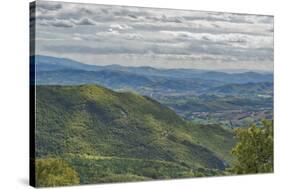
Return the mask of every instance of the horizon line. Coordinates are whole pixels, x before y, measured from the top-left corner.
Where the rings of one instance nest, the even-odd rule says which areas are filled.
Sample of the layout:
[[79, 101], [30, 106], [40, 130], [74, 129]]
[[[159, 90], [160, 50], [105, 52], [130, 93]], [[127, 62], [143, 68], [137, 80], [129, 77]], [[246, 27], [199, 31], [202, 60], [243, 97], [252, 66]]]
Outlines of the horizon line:
[[31, 55], [28, 57], [36, 56], [42, 56], [60, 59], [64, 59], [76, 62], [84, 65], [91, 66], [109, 67], [110, 66], [117, 66], [129, 68], [150, 68], [160, 70], [188, 70], [207, 71], [219, 72], [228, 73], [245, 73], [249, 72], [260, 73], [274, 74], [274, 69], [272, 70], [256, 70], [239, 68], [219, 69], [213, 69], [195, 68], [186, 68], [182, 67], [176, 68], [168, 68], [152, 66], [137, 66], [139, 65], [133, 66], [135, 65], [131, 66], [118, 64], [111, 64], [103, 65], [86, 63], [72, 58], [63, 57], [59, 57], [41, 54], [33, 54], [35, 55]]

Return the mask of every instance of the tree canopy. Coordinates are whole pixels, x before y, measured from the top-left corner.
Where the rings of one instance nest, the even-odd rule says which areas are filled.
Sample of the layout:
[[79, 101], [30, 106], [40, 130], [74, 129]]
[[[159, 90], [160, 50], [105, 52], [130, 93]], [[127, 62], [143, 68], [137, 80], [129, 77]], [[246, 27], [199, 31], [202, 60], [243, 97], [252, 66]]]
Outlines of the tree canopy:
[[238, 142], [236, 146], [232, 149], [232, 153], [237, 159], [232, 168], [231, 171], [237, 174], [265, 173], [269, 172], [273, 172], [273, 121], [265, 120], [264, 119], [262, 127], [257, 127], [255, 124], [248, 128], [240, 128], [235, 131]]

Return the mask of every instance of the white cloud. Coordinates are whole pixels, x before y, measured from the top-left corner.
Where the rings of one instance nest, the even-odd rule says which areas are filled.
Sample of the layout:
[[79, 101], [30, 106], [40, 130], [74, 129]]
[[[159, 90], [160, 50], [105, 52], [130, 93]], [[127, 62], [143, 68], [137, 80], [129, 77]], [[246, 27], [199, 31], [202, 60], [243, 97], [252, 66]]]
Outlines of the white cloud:
[[117, 30], [115, 30], [111, 28], [109, 28], [108, 31], [97, 32], [95, 35], [98, 36], [103, 37], [105, 40], [109, 38], [107, 37], [118, 37], [119, 39], [136, 40], [140, 40], [145, 38], [140, 34], [138, 33], [130, 33], [122, 32], [122, 33]]
[[235, 33], [221, 34], [201, 33], [194, 33], [183, 31], [159, 31], [162, 33], [170, 35], [176, 38], [184, 38], [201, 41], [203, 42], [206, 41], [210, 41], [214, 43], [220, 43], [229, 44], [229, 45], [234, 47], [249, 48], [272, 48], [273, 43], [273, 39], [272, 36], [264, 36], [254, 35], [256, 36], [245, 34]]
[[74, 27], [74, 25], [71, 21], [67, 20], [56, 19], [54, 20], [48, 21], [45, 23], [55, 27], [63, 27], [65, 28]]
[[110, 28], [114, 29], [123, 30], [132, 29], [132, 27], [125, 24], [119, 25], [121, 24], [112, 24], [111, 23]]
[[97, 36], [106, 37], [111, 37], [120, 35], [119, 31], [115, 30], [114, 30], [111, 28], [109, 28], [108, 31], [101, 32], [97, 32], [96, 34]]

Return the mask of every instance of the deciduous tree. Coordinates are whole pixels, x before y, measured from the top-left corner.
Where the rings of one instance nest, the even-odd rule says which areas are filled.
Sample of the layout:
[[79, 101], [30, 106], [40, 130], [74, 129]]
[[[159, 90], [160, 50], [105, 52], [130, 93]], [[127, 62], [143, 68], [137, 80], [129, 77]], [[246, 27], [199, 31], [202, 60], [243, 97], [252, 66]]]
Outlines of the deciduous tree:
[[259, 127], [253, 125], [247, 129], [243, 128], [236, 129], [236, 135], [238, 142], [236, 146], [232, 150], [232, 154], [236, 156], [237, 160], [231, 170], [236, 174], [259, 173], [273, 172], [273, 122], [268, 120], [263, 120], [263, 126]]

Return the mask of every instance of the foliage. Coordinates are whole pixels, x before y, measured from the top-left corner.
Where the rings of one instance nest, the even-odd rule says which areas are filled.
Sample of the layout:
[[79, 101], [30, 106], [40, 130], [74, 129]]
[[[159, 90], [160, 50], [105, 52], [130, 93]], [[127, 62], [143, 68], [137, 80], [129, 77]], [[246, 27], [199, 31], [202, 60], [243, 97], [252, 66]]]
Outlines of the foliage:
[[76, 185], [80, 183], [80, 180], [77, 172], [72, 168], [70, 166], [68, 163], [61, 159], [49, 158], [45, 158], [43, 159], [36, 159], [36, 171], [35, 169], [36, 175], [36, 186], [39, 187], [57, 186]]
[[103, 156], [79, 155], [71, 154], [67, 154], [64, 158], [69, 162], [74, 165], [75, 168], [80, 175], [81, 183], [87, 184], [90, 183], [118, 182], [131, 181], [138, 181], [158, 179], [185, 178], [201, 176], [212, 176], [225, 174], [222, 171], [211, 169], [201, 168], [195, 169], [188, 167], [184, 164], [158, 160], [153, 160], [133, 158], [107, 157]]
[[[226, 153], [233, 147], [234, 141], [232, 133], [223, 129], [217, 125], [208, 126], [190, 125], [170, 109], [154, 100], [131, 93], [118, 93], [97, 85], [84, 85], [80, 86], [36, 86], [37, 97], [36, 106], [37, 113], [36, 120], [36, 158], [42, 158], [51, 156], [62, 158], [70, 164], [79, 174], [81, 183], [94, 183], [126, 180], [126, 175], [128, 180], [143, 180], [161, 178], [174, 178], [221, 174], [222, 170], [231, 162]], [[96, 157], [106, 157], [110, 159], [97, 160]], [[84, 157], [95, 157], [90, 159]], [[205, 171], [211, 169], [215, 171]]]
[[201, 125], [203, 124], [194, 124], [190, 123], [189, 125], [186, 129], [192, 132], [192, 137], [195, 142], [196, 140], [196, 143], [206, 147], [215, 153], [219, 158], [224, 160], [225, 162], [223, 163], [230, 165], [234, 159], [230, 152], [229, 154], [229, 149], [233, 148], [236, 142], [236, 140], [234, 137], [233, 133], [215, 124]]
[[232, 172], [239, 174], [254, 173], [260, 173], [273, 172], [273, 121], [265, 120], [262, 127], [257, 127], [253, 124], [250, 128], [244, 129], [240, 128], [236, 130], [236, 136], [239, 142], [237, 144], [232, 150], [232, 154], [237, 157], [237, 161], [232, 168]]

